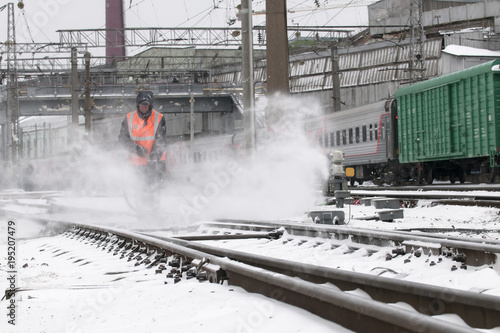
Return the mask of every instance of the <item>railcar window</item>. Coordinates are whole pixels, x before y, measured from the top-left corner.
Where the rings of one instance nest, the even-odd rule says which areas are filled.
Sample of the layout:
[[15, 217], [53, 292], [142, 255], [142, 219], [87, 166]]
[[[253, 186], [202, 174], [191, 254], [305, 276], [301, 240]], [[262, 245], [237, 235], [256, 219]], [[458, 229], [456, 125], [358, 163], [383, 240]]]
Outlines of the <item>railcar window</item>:
[[334, 136], [334, 132], [330, 132], [330, 147], [334, 147], [334, 141], [335, 137]]
[[365, 142], [367, 141], [367, 129], [366, 125], [363, 125], [362, 128], [362, 141]]
[[347, 132], [344, 128], [344, 130], [342, 130], [342, 144], [345, 145], [347, 144]]
[[375, 140], [378, 140], [378, 126], [376, 123], [374, 126], [374, 134]]
[[336, 138], [337, 146], [340, 146], [341, 144], [341, 140], [340, 131], [336, 131]]
[[373, 141], [373, 126], [371, 123], [369, 126], [369, 140], [372, 141]]
[[359, 143], [360, 141], [360, 129], [361, 128], [357, 127], [355, 129], [355, 137], [356, 143]]
[[324, 136], [320, 135], [318, 137], [319, 146], [322, 147], [323, 147], [323, 137]]
[[349, 144], [352, 144], [353, 142], [353, 129], [351, 128], [349, 128]]
[[324, 136], [324, 146], [327, 147], [329, 146], [329, 142], [328, 137], [329, 139], [328, 133], [325, 133]]

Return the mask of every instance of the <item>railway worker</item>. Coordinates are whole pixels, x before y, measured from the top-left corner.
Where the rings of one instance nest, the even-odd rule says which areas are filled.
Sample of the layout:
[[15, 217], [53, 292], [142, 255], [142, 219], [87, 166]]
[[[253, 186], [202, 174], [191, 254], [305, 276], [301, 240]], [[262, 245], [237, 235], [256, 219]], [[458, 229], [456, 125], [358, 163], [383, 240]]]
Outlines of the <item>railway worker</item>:
[[137, 94], [136, 101], [136, 110], [127, 114], [123, 120], [118, 138], [120, 143], [129, 154], [129, 162], [136, 170], [140, 178], [141, 184], [148, 185], [145, 189], [146, 193], [152, 193], [152, 190], [158, 189], [160, 184], [164, 179], [166, 171], [165, 157], [166, 141], [166, 124], [165, 119], [162, 114], [154, 109], [154, 96], [152, 91], [141, 91]]

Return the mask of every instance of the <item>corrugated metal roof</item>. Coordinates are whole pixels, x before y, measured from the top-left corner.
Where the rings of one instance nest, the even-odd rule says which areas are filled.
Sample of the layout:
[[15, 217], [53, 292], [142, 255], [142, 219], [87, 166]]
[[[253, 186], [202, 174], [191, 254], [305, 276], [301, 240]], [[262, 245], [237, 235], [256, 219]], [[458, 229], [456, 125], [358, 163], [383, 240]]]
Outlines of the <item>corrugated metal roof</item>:
[[[360, 85], [366, 85], [391, 81], [408, 81], [410, 77], [408, 70], [408, 60], [410, 56], [410, 46], [407, 40], [399, 42], [395, 41], [391, 43], [381, 42], [384, 47], [375, 44], [371, 50], [364, 47], [362, 51], [354, 52], [339, 52], [339, 73], [341, 87], [350, 87]], [[290, 92], [300, 92], [329, 89], [331, 88], [332, 63], [331, 54], [327, 52], [321, 52], [316, 58], [292, 56], [290, 63]], [[424, 45], [426, 73], [427, 77], [437, 76], [437, 60], [440, 56], [442, 38], [426, 40]], [[214, 76], [219, 82], [232, 82], [236, 84], [241, 83], [239, 71], [231, 77], [226, 74]], [[254, 78], [258, 81], [266, 81], [266, 67], [260, 67], [254, 73]]]
[[393, 63], [399, 61], [398, 56], [399, 52], [397, 46], [393, 47], [385, 48], [366, 52], [362, 56], [362, 60], [360, 64], [361, 67], [367, 67], [384, 65], [389, 63]]
[[452, 73], [430, 80], [418, 83], [402, 88], [397, 91], [396, 96], [399, 96], [414, 92], [432, 88], [454, 80], [458, 80], [464, 78], [478, 75], [483, 73], [487, 73], [492, 71], [492, 66], [500, 64], [500, 59], [480, 64], [458, 72]]
[[362, 53], [348, 53], [339, 56], [339, 70], [344, 70], [354, 68], [358, 68], [360, 64], [361, 54]]

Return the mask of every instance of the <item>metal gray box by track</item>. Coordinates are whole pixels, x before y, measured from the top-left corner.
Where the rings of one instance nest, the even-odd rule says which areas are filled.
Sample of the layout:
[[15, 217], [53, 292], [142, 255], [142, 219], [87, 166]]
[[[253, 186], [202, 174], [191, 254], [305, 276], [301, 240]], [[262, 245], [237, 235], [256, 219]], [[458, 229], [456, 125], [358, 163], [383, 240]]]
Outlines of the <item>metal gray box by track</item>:
[[379, 220], [384, 221], [391, 222], [395, 219], [399, 219], [404, 218], [404, 213], [403, 209], [390, 209], [386, 210], [382, 210], [377, 212], [379, 219]]
[[371, 204], [377, 209], [399, 209], [400, 207], [399, 203], [399, 199], [393, 198], [376, 198], [378, 199], [373, 199], [371, 200]]
[[312, 211], [308, 213], [308, 216], [311, 217], [314, 223], [319, 224], [341, 225], [345, 224], [345, 213], [342, 211], [330, 210], [332, 211]]
[[361, 198], [360, 200], [360, 204], [364, 206], [370, 206], [371, 204], [371, 202], [372, 198]]

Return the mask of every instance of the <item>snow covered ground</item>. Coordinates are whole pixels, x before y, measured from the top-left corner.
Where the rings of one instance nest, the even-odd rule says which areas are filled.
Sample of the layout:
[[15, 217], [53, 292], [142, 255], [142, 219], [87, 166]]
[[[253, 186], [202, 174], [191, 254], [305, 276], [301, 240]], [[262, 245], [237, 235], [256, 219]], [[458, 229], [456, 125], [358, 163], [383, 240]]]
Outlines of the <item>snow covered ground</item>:
[[[138, 269], [134, 265], [135, 261], [119, 260], [110, 253], [103, 257], [103, 250], [60, 236], [55, 236], [55, 242], [44, 237], [18, 241], [18, 286], [23, 290], [16, 295], [17, 307], [16, 326], [9, 325], [5, 319], [1, 323], [1, 332], [193, 332], [197, 331], [214, 332], [270, 332], [281, 331], [348, 332], [342, 328], [307, 312], [255, 294], [250, 294], [237, 287], [199, 282], [195, 279], [182, 281], [174, 285], [173, 279], [166, 279], [164, 274], [155, 274], [155, 270]], [[58, 248], [71, 251], [59, 256], [52, 252]], [[82, 257], [80, 250], [85, 251], [85, 261], [74, 263]], [[4, 274], [1, 281], [3, 285], [6, 280]], [[7, 307], [1, 306], [5, 313]], [[9, 304], [4, 300], [2, 305]]]
[[[347, 332], [347, 330], [307, 312], [255, 294], [250, 294], [236, 287], [203, 283], [194, 280], [184, 280], [178, 284], [153, 271], [138, 270], [130, 261], [118, 260], [110, 254], [103, 257], [103, 251], [63, 237], [47, 234], [48, 230], [39, 224], [30, 222], [16, 213], [32, 215], [37, 217], [50, 216], [60, 219], [141, 228], [156, 228], [162, 225], [161, 220], [149, 225], [140, 223], [121, 197], [105, 197], [93, 198], [69, 196], [52, 198], [51, 202], [80, 209], [74, 213], [47, 213], [44, 207], [46, 200], [7, 200], [3, 202], [4, 213], [0, 227], [0, 288], [8, 290], [7, 243], [7, 220], [15, 221], [17, 236], [17, 286], [24, 290], [16, 294], [16, 327], [8, 323], [7, 310], [8, 303], [5, 299], [0, 302], [3, 313], [0, 325], [0, 332], [161, 332], [165, 331], [192, 332], [200, 330], [211, 332]], [[408, 264], [397, 258], [387, 262], [380, 270], [371, 271], [373, 257], [368, 257], [361, 251], [341, 258], [342, 248], [332, 252], [328, 243], [314, 247], [314, 240], [299, 246], [292, 242], [283, 246], [282, 241], [256, 240], [242, 240], [237, 243], [238, 248], [264, 254], [270, 252], [288, 259], [348, 269], [387, 276], [429, 283], [500, 296], [500, 272], [485, 266], [458, 270], [450, 275], [450, 262], [430, 267], [423, 257]], [[358, 228], [399, 229], [422, 227], [500, 229], [499, 208], [444, 206], [431, 206], [429, 201], [421, 201], [417, 207], [404, 210], [405, 217], [392, 222], [368, 221], [358, 218], [374, 214], [372, 206], [348, 206], [344, 208], [349, 219], [347, 227]], [[292, 216], [285, 220], [299, 223], [312, 223], [305, 213], [299, 216]], [[467, 236], [498, 239], [499, 233], [478, 232]], [[80, 257], [76, 254], [81, 246], [85, 248], [86, 260], [75, 264]], [[360, 257], [354, 266], [348, 262], [352, 255]], [[72, 249], [67, 253], [57, 256], [56, 249]], [[312, 206], [311, 210], [328, 209], [328, 206]], [[181, 226], [166, 220], [164, 226]], [[38, 208], [21, 204], [39, 204]], [[500, 329], [484, 331], [500, 333]], [[166, 204], [165, 209], [174, 209]]]

